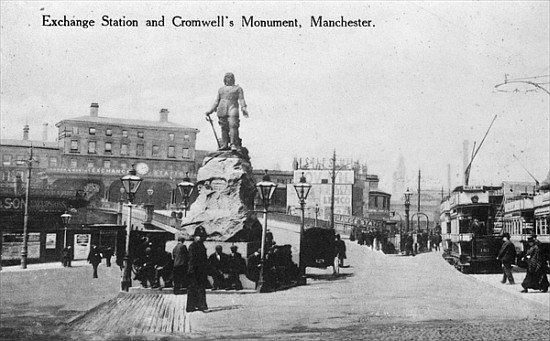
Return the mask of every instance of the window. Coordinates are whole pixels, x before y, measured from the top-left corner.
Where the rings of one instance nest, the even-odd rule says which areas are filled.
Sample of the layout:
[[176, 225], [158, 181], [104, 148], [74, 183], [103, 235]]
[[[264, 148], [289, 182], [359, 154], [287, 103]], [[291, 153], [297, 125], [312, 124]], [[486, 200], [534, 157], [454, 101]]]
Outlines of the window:
[[89, 134], [91, 135], [95, 135], [96, 133], [96, 129], [94, 127], [90, 127], [89, 130]]
[[72, 131], [70, 130], [65, 130], [64, 132], [60, 133], [60, 138], [69, 137], [73, 136], [72, 135]]
[[93, 168], [94, 166], [94, 161], [90, 159], [87, 161], [87, 168]]
[[79, 128], [77, 127], [72, 127], [72, 135], [78, 135], [79, 133]]
[[123, 155], [128, 155], [128, 144], [123, 143], [122, 145], [121, 143], [121, 149], [120, 154]]
[[70, 162], [70, 168], [77, 168], [77, 160], [75, 159], [71, 159]]
[[159, 154], [160, 150], [158, 145], [153, 145], [152, 148], [152, 155], [153, 157], [158, 156], [159, 156]]
[[189, 148], [183, 148], [183, 153], [182, 157], [184, 158], [188, 158], [190, 157], [189, 154]]
[[142, 131], [138, 131], [137, 133], [137, 137], [140, 138], [144, 138], [144, 132]]
[[168, 153], [167, 157], [171, 158], [175, 158], [175, 147], [173, 146], [169, 146], [168, 149]]
[[78, 151], [78, 140], [71, 140], [70, 150], [73, 151]]
[[105, 135], [108, 136], [112, 136], [112, 130], [111, 128], [107, 128], [105, 132]]
[[8, 171], [4, 172], [2, 172], [2, 180], [5, 181], [10, 181], [10, 172]]
[[144, 145], [142, 144], [138, 144], [136, 150], [136, 156], [144, 156]]
[[122, 130], [122, 137], [127, 138], [128, 136], [128, 131], [126, 130]]
[[111, 168], [111, 161], [109, 160], [104, 160], [103, 163], [103, 168]]
[[189, 141], [190, 139], [190, 135], [188, 134], [184, 134], [183, 140], [185, 141]]
[[5, 166], [7, 166], [11, 165], [11, 162], [12, 156], [7, 154], [3, 154], [2, 158], [3, 162], [4, 167]]
[[25, 164], [24, 157], [21, 155], [17, 155], [16, 158], [16, 165], [23, 165]]
[[105, 142], [105, 153], [111, 153], [112, 151], [112, 143], [110, 142]]
[[88, 153], [91, 154], [95, 154], [96, 152], [96, 141], [89, 141], [88, 144]]
[[168, 140], [170, 141], [174, 141], [175, 139], [175, 134], [173, 133], [169, 133], [168, 136]]
[[124, 169], [128, 169], [128, 166], [127, 162], [123, 161], [121, 162], [120, 163], [120, 168]]
[[50, 157], [49, 162], [49, 167], [57, 167], [57, 158], [55, 157]]

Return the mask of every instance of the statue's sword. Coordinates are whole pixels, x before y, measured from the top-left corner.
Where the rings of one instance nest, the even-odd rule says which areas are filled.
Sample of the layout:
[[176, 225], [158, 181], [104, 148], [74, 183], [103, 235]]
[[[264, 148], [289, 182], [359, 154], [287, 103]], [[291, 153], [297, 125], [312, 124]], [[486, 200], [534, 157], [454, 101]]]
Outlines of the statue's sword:
[[212, 128], [217, 144], [219, 150], [221, 147], [220, 142], [215, 129], [213, 123], [213, 122], [210, 116], [208, 115], [207, 114], [206, 119], [210, 124]]

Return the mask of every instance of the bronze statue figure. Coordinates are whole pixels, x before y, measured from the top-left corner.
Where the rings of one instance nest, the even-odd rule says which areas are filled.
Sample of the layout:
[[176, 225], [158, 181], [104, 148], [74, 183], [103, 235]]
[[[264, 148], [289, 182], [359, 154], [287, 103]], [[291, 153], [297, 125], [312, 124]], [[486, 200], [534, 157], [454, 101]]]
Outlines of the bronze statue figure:
[[239, 85], [235, 85], [235, 76], [231, 73], [226, 73], [224, 77], [224, 86], [219, 89], [217, 96], [210, 110], [206, 112], [207, 120], [211, 121], [210, 116], [213, 112], [217, 112], [218, 120], [221, 130], [221, 143], [217, 143], [220, 150], [241, 150], [242, 144], [239, 134], [239, 108], [241, 108], [244, 117], [248, 119], [248, 113], [243, 91]]

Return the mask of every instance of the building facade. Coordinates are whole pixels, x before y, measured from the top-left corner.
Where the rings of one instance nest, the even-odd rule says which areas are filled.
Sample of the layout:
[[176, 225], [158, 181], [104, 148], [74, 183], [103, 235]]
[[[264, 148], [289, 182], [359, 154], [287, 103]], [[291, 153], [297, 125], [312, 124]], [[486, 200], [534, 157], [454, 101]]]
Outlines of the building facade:
[[[198, 130], [168, 121], [168, 110], [161, 109], [158, 121], [122, 119], [99, 116], [99, 107], [97, 103], [92, 103], [89, 116], [64, 119], [57, 123], [58, 137], [55, 142], [45, 140], [47, 136], [43, 133], [43, 140], [29, 140], [29, 126], [24, 126], [22, 140], [0, 140], [0, 151], [2, 155], [0, 193], [2, 219], [2, 249], [3, 261], [14, 258], [22, 238], [26, 188], [29, 187], [29, 243], [34, 243], [29, 252], [29, 261], [48, 261], [56, 258], [65, 244], [73, 244], [80, 233], [91, 236], [91, 242], [102, 241], [101, 231], [90, 231], [90, 226], [107, 225], [116, 227], [118, 216], [101, 211], [102, 207], [114, 207], [127, 199], [123, 193], [120, 179], [134, 166], [143, 181], [134, 201], [135, 204], [153, 204], [156, 209], [164, 209], [182, 200], [175, 186], [187, 175], [195, 182], [198, 168], [207, 152], [195, 149]], [[73, 217], [66, 233], [60, 215], [70, 211]], [[115, 243], [116, 234], [114, 230], [103, 236], [103, 242]], [[27, 180], [30, 173], [30, 181], [27, 187]]]

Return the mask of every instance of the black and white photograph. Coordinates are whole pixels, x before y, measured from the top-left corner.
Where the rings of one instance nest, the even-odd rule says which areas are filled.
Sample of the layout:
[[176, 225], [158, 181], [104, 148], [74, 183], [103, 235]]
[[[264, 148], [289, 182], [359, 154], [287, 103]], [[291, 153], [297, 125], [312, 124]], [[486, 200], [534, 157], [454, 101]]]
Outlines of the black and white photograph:
[[550, 0], [469, 1], [0, 1], [0, 340], [168, 340], [544, 340], [550, 332]]

